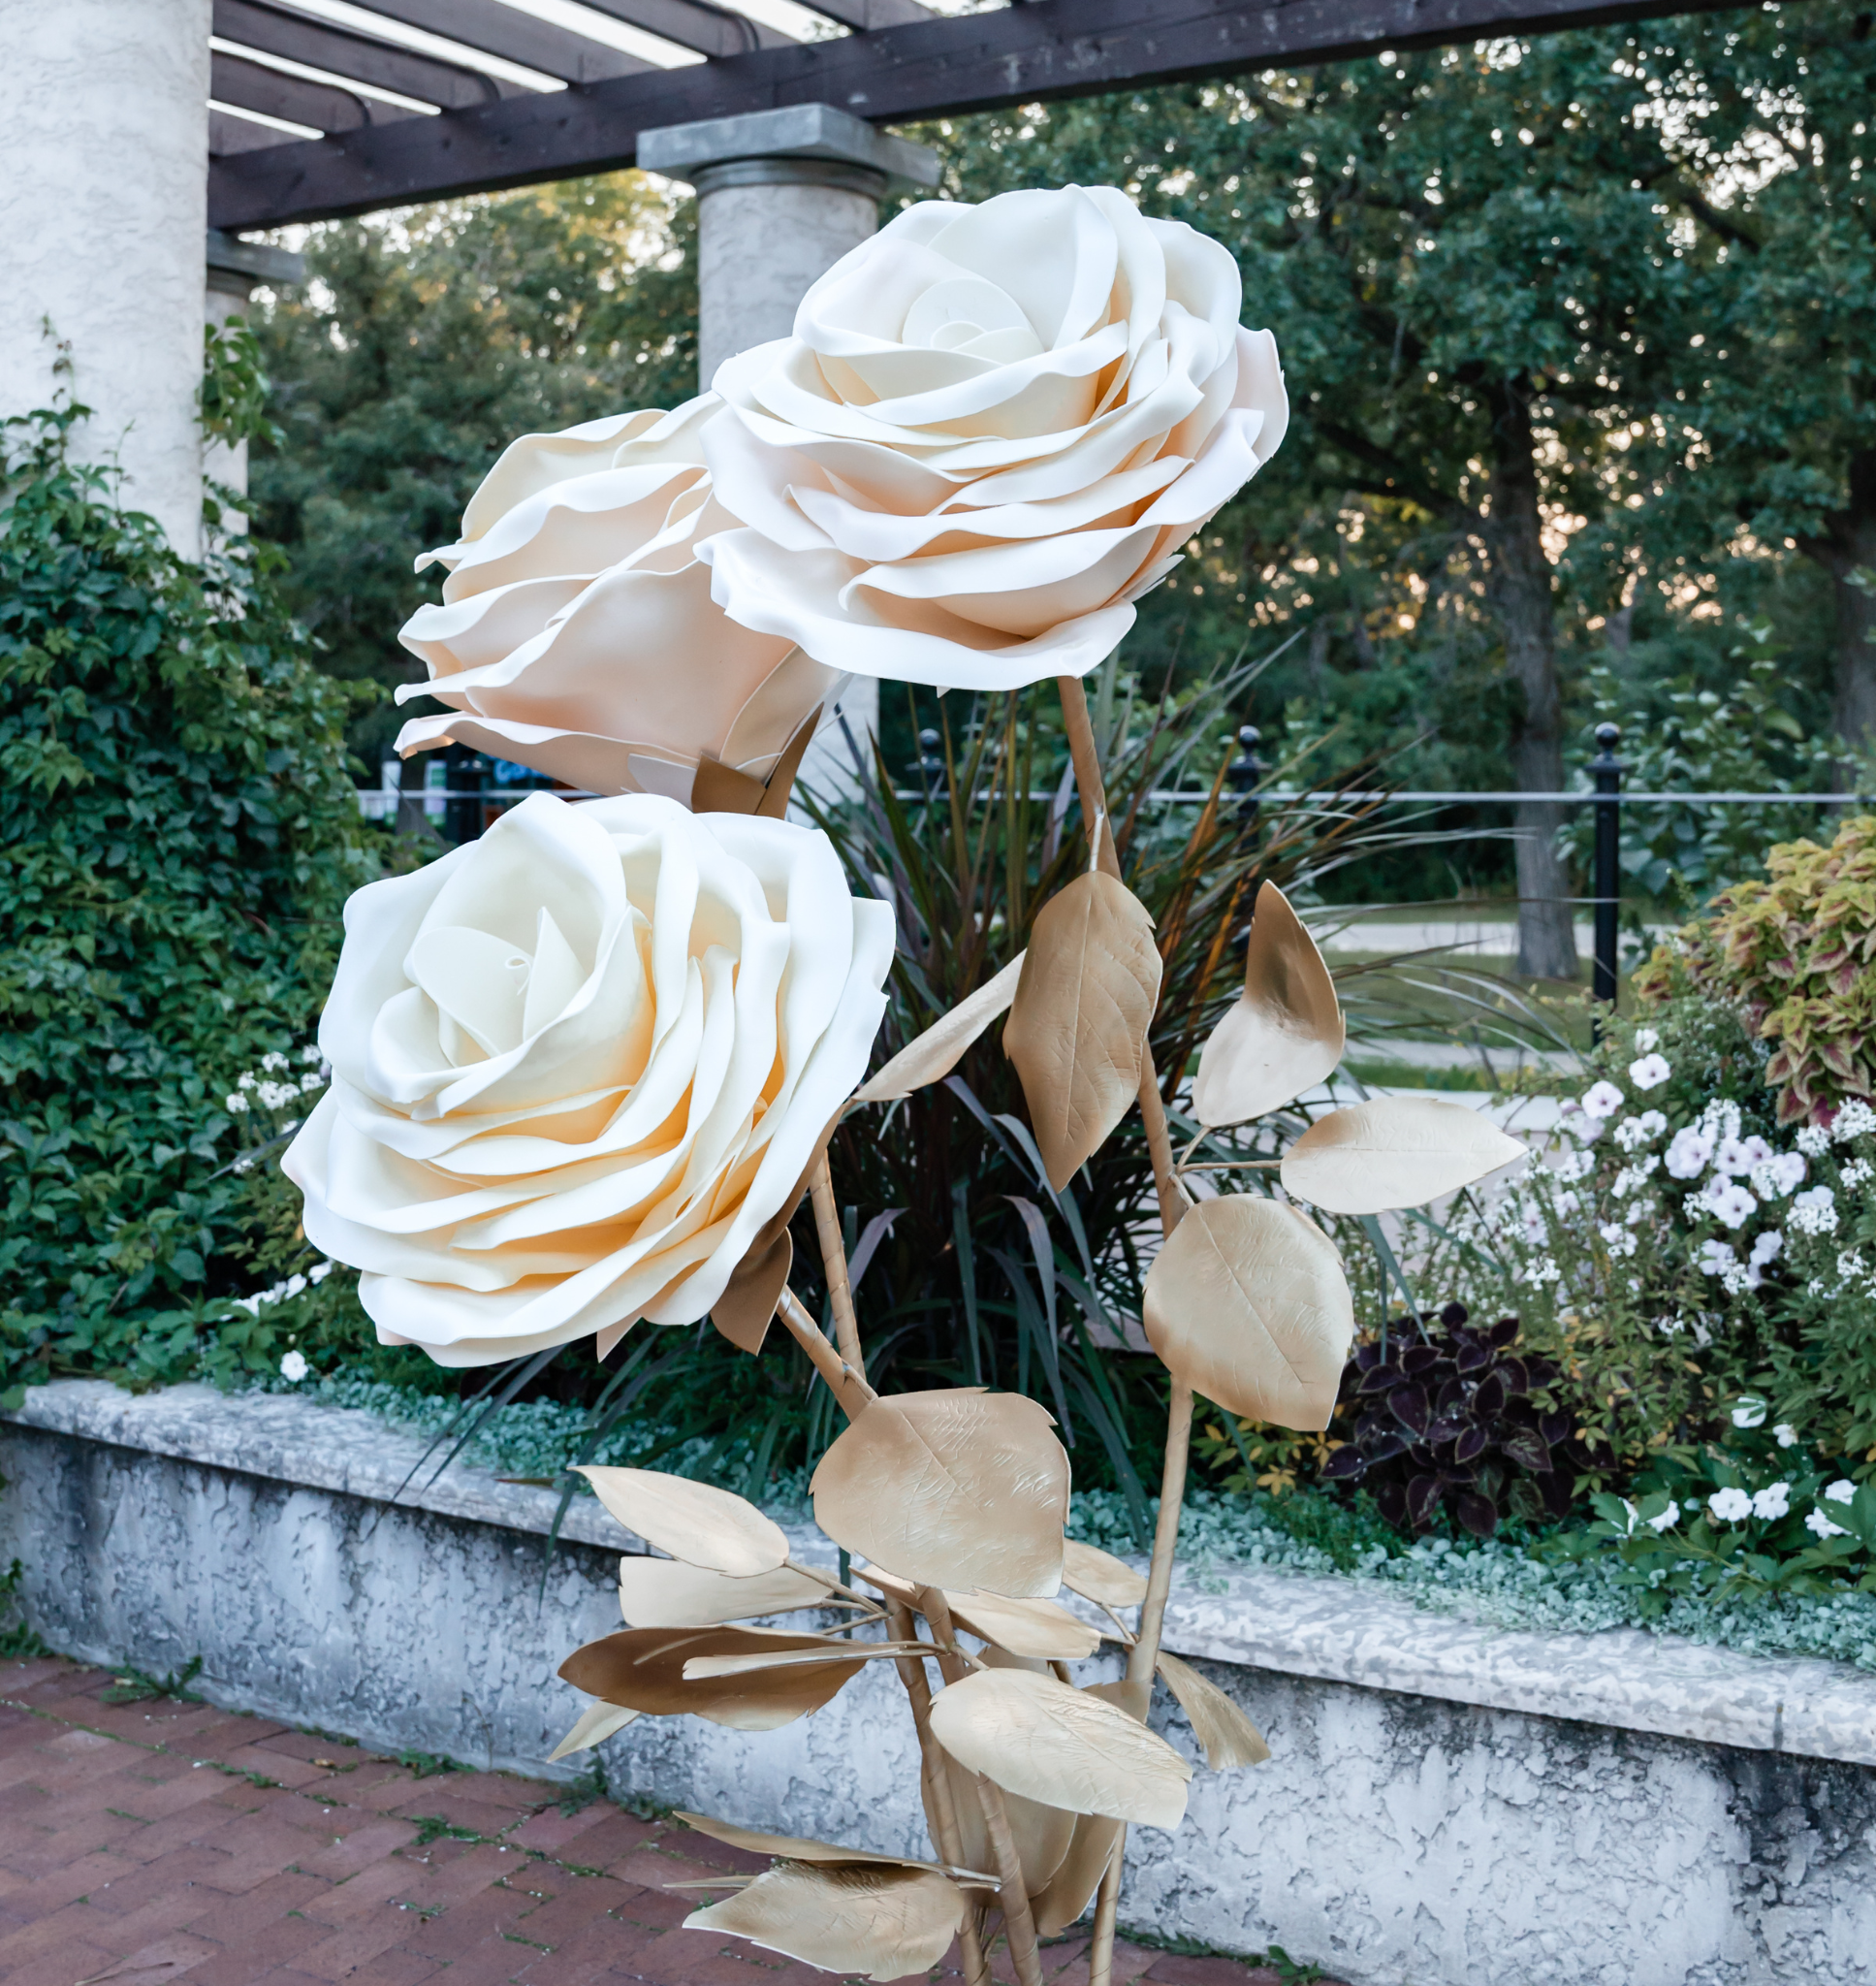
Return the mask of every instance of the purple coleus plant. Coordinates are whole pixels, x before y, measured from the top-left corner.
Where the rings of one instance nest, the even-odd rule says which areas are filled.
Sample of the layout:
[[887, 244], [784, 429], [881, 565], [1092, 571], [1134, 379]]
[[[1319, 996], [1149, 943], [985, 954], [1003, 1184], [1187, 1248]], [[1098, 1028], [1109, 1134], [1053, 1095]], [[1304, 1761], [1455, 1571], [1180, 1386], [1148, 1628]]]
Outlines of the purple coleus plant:
[[1506, 1517], [1562, 1520], [1589, 1459], [1574, 1432], [1574, 1417], [1558, 1405], [1552, 1391], [1559, 1374], [1551, 1361], [1517, 1353], [1518, 1320], [1507, 1317], [1488, 1327], [1471, 1327], [1465, 1306], [1452, 1302], [1433, 1321], [1410, 1319], [1390, 1331], [1387, 1342], [1359, 1345], [1344, 1370], [1336, 1421], [1349, 1433], [1322, 1467], [1325, 1482], [1369, 1490], [1383, 1520], [1399, 1528], [1426, 1532], [1447, 1514], [1473, 1536], [1489, 1537]]

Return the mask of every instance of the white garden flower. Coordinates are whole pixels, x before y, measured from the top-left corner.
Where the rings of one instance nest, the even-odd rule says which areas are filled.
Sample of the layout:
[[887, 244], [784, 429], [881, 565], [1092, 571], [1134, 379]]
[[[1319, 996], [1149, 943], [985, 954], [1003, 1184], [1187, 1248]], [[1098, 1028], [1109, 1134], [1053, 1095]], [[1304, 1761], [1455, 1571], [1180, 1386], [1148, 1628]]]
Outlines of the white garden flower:
[[1720, 1274], [1736, 1264], [1735, 1252], [1731, 1244], [1717, 1239], [1706, 1239], [1700, 1244], [1698, 1265], [1701, 1273], [1711, 1276]]
[[1680, 1515], [1680, 1506], [1677, 1501], [1670, 1499], [1664, 1509], [1646, 1521], [1650, 1528], [1658, 1534], [1662, 1533], [1675, 1524]]
[[1806, 1528], [1822, 1541], [1833, 1536], [1847, 1535], [1846, 1527], [1836, 1523], [1820, 1510], [1814, 1508], [1805, 1521]]
[[1868, 1160], [1857, 1160], [1842, 1168], [1839, 1174], [1839, 1185], [1846, 1189], [1854, 1189], [1866, 1183], [1876, 1171], [1876, 1168]]
[[273, 1073], [284, 1073], [290, 1068], [289, 1058], [283, 1053], [274, 1051], [266, 1054], [261, 1058], [260, 1067], [263, 1071]]
[[238, 1090], [226, 1096], [224, 1100], [225, 1108], [233, 1115], [248, 1111], [249, 1102], [247, 1096]]
[[1543, 1256], [1528, 1265], [1517, 1279], [1535, 1289], [1557, 1283], [1562, 1275], [1560, 1265], [1553, 1257]]
[[1839, 1504], [1847, 1505], [1854, 1501], [1857, 1486], [1848, 1478], [1839, 1478], [1825, 1488], [1822, 1493], [1825, 1498]]
[[1743, 1521], [1753, 1514], [1753, 1499], [1742, 1490], [1735, 1488], [1726, 1488], [1712, 1493], [1707, 1500], [1708, 1509], [1717, 1521], [1730, 1523]]
[[1783, 1247], [1783, 1234], [1779, 1230], [1763, 1230], [1753, 1240], [1749, 1253], [1749, 1262], [1756, 1267], [1762, 1267], [1777, 1258]]
[[1758, 1202], [1748, 1189], [1731, 1181], [1722, 1181], [1717, 1175], [1696, 1200], [1696, 1204], [1731, 1229], [1737, 1230], [1756, 1212]]
[[307, 1378], [310, 1368], [303, 1355], [296, 1349], [285, 1354], [281, 1360], [279, 1369], [282, 1376], [291, 1383], [297, 1384]]
[[598, 1333], [602, 1354], [634, 1322], [694, 1324], [713, 1308], [768, 1220], [790, 1203], [830, 1122], [862, 1076], [882, 1010], [895, 926], [885, 904], [852, 897], [833, 845], [818, 831], [746, 814], [692, 815], [671, 800], [638, 793], [576, 806], [536, 792], [482, 835], [417, 872], [368, 884], [347, 904], [344, 945], [320, 1036], [334, 1076], [284, 1164], [305, 1196], [304, 1232], [325, 1254], [362, 1269], [361, 1299], [386, 1342], [418, 1342], [443, 1364], [478, 1365]]
[[1657, 1049], [1661, 1041], [1657, 1030], [1645, 1027], [1637, 1030], [1634, 1037], [1634, 1044], [1638, 1054], [1646, 1055]]
[[1783, 1518], [1789, 1514], [1791, 1486], [1786, 1482], [1778, 1482], [1761, 1489], [1752, 1497], [1752, 1514], [1762, 1522], [1772, 1522]]
[[1810, 1158], [1817, 1158], [1829, 1148], [1829, 1133], [1822, 1127], [1808, 1124], [1799, 1129], [1795, 1136], [1795, 1141], [1800, 1153]]
[[1147, 218], [1115, 187], [1006, 192], [977, 207], [933, 201], [907, 208], [834, 266], [802, 299], [791, 336], [726, 359], [712, 383], [728, 410], [703, 436], [709, 467], [746, 528], [714, 534], [698, 551], [714, 567], [715, 598], [741, 624], [784, 638], [830, 667], [936, 686], [1004, 691], [1054, 675], [1081, 676], [1110, 654], [1135, 619], [1135, 601], [1169, 573], [1191, 537], [1277, 450], [1288, 413], [1274, 339], [1241, 328], [1242, 279], [1229, 251], [1180, 223]]
[[1736, 1428], [1748, 1430], [1757, 1428], [1764, 1425], [1767, 1411], [1767, 1402], [1757, 1396], [1745, 1395], [1740, 1397], [1732, 1410], [1731, 1417], [1732, 1425]]
[[302, 1063], [308, 1065], [318, 1065], [322, 1060], [322, 1052], [316, 1042], [307, 1044], [302, 1048], [300, 1058]]
[[1579, 1101], [1582, 1111], [1590, 1118], [1604, 1122], [1611, 1118], [1622, 1106], [1625, 1100], [1624, 1093], [1610, 1081], [1599, 1080], [1590, 1087]]
[[1756, 1195], [1764, 1201], [1785, 1197], [1801, 1185], [1806, 1175], [1807, 1166], [1803, 1156], [1796, 1152], [1777, 1154], [1754, 1166], [1749, 1174], [1749, 1182]]
[[326, 1078], [316, 1072], [309, 1072], [300, 1077], [299, 1090], [304, 1094], [312, 1094], [325, 1087]]
[[1660, 1110], [1649, 1109], [1625, 1119], [1615, 1127], [1613, 1135], [1616, 1142], [1623, 1150], [1632, 1152], [1660, 1136], [1667, 1129], [1667, 1119]]
[[1841, 1144], [1876, 1130], [1876, 1110], [1860, 1099], [1850, 1099], [1839, 1107], [1829, 1127], [1830, 1142]]
[[1771, 1148], [1763, 1137], [1756, 1135], [1742, 1139], [1733, 1137], [1722, 1137], [1712, 1160], [1716, 1170], [1730, 1177], [1739, 1177], [1750, 1173], [1756, 1167], [1772, 1159], [1774, 1155]]
[[1657, 1087], [1671, 1076], [1671, 1068], [1666, 1059], [1658, 1053], [1649, 1053], [1633, 1062], [1629, 1068], [1629, 1076], [1638, 1088], [1645, 1091]]
[[1789, 1224], [1803, 1233], [1814, 1235], [1836, 1232], [1838, 1217], [1831, 1189], [1823, 1184], [1798, 1192], [1793, 1199], [1788, 1218]]
[[1693, 1125], [1681, 1129], [1670, 1141], [1666, 1154], [1666, 1169], [1672, 1177], [1685, 1180], [1699, 1177], [1712, 1158], [1716, 1140]]
[[1779, 1447], [1788, 1449], [1796, 1445], [1798, 1437], [1795, 1426], [1790, 1424], [1778, 1424], [1772, 1428]]

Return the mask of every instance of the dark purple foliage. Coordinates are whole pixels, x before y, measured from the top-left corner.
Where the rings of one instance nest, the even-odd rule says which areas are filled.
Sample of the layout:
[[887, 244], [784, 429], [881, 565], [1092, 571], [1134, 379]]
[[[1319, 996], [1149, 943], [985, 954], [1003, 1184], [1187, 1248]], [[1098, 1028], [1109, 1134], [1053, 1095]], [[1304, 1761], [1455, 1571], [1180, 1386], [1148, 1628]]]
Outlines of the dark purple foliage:
[[1517, 1319], [1506, 1318], [1487, 1328], [1469, 1327], [1465, 1307], [1453, 1302], [1433, 1322], [1412, 1319], [1390, 1331], [1386, 1358], [1378, 1343], [1359, 1346], [1343, 1372], [1336, 1425], [1346, 1439], [1323, 1465], [1324, 1481], [1369, 1489], [1383, 1519], [1402, 1529], [1426, 1530], [1447, 1511], [1465, 1531], [1489, 1536], [1506, 1515], [1560, 1520], [1569, 1513], [1577, 1477], [1588, 1465], [1569, 1413], [1544, 1403], [1559, 1373], [1548, 1361], [1516, 1354]]

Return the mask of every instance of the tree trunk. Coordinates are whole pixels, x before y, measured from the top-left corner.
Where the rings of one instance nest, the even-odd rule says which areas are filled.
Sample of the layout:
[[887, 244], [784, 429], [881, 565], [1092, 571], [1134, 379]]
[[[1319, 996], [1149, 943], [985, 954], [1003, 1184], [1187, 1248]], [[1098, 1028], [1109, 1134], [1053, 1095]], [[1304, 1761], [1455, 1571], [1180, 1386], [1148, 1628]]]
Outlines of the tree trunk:
[[[1490, 514], [1484, 525], [1487, 597], [1503, 633], [1508, 668], [1524, 703], [1511, 743], [1512, 783], [1523, 791], [1558, 791], [1563, 785], [1561, 693], [1557, 675], [1551, 572], [1543, 553], [1528, 390], [1522, 380], [1507, 380], [1493, 388], [1495, 456]], [[1522, 802], [1517, 805], [1518, 971], [1529, 977], [1574, 979], [1578, 970], [1568, 874], [1556, 844], [1565, 810], [1553, 803]]]
[[[1827, 535], [1803, 541], [1803, 549], [1823, 565], [1832, 579], [1835, 612], [1835, 662], [1834, 725], [1846, 754], [1836, 767], [1835, 787], [1842, 791], [1857, 790], [1869, 783], [1867, 767], [1860, 778], [1854, 760], [1876, 752], [1876, 451], [1864, 450], [1852, 457], [1849, 475], [1849, 503], [1831, 518]], [[1855, 582], [1860, 570], [1869, 579], [1870, 592]]]

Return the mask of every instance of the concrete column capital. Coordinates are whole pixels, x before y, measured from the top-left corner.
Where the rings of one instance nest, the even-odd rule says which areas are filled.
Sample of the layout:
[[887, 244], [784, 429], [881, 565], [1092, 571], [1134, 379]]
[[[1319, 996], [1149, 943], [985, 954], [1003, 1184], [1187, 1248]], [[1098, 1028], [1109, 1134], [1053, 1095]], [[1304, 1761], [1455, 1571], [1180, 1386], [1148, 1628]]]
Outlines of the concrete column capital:
[[[847, 180], [824, 176], [826, 167], [856, 170], [883, 187], [894, 179], [917, 190], [937, 185], [939, 175], [938, 155], [929, 148], [879, 131], [866, 120], [823, 103], [809, 103], [769, 111], [656, 128], [640, 133], [636, 157], [640, 168], [690, 182], [701, 195], [722, 185], [822, 183], [862, 190]], [[729, 168], [747, 168], [767, 172], [765, 177], [713, 177], [708, 186], [701, 175], [719, 175]]]

